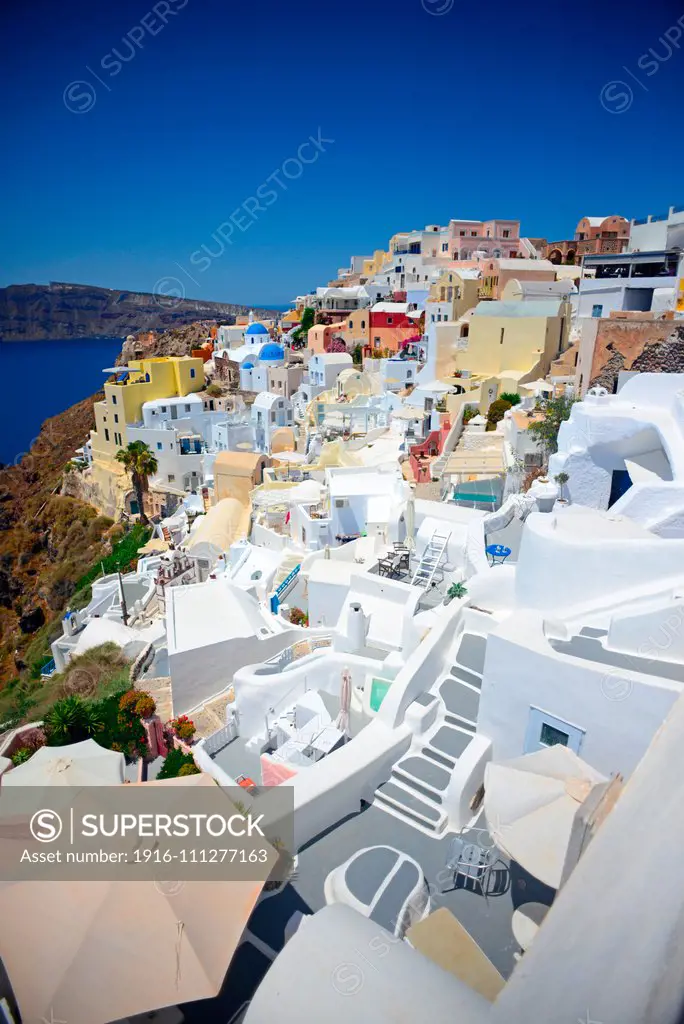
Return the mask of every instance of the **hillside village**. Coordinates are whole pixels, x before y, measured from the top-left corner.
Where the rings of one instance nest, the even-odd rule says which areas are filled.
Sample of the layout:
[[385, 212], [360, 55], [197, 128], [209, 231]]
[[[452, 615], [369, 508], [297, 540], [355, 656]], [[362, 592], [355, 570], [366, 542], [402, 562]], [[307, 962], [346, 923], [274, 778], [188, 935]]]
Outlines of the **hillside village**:
[[[111, 1006], [111, 1020], [166, 1007], [164, 1021], [358, 1020], [395, 1022], [398, 1004], [410, 1020], [517, 1021], [542, 1019], [534, 1009], [568, 964], [586, 1021], [617, 1021], [616, 1001], [632, 1001], [631, 1020], [647, 1020], [657, 977], [645, 955], [619, 998], [602, 983], [600, 950], [618, 953], [636, 929], [632, 902], [612, 897], [595, 938], [567, 949], [566, 936], [593, 930], [599, 878], [610, 878], [623, 895], [642, 863], [663, 872], [680, 845], [644, 825], [662, 791], [683, 796], [672, 752], [682, 749], [684, 673], [684, 206], [661, 215], [584, 217], [561, 241], [524, 237], [518, 220], [459, 220], [396, 234], [372, 255], [354, 255], [334, 279], [300, 295], [277, 320], [246, 315], [126, 338], [120, 361], [104, 369], [104, 389], [80, 414], [70, 451], [60, 446], [50, 500], [60, 507], [59, 563], [76, 559], [78, 572], [49, 577], [53, 623], [42, 613], [20, 627], [27, 643], [42, 628], [43, 655], [36, 669], [22, 647], [15, 666], [26, 701], [0, 722], [0, 788], [38, 779], [35, 757], [99, 740], [112, 756], [112, 782], [148, 784], [178, 774], [242, 789], [251, 808], [273, 787], [290, 787], [293, 802], [292, 873], [280, 887], [222, 907], [237, 936], [222, 961], [226, 982], [200, 991], [184, 978], [163, 1005], [135, 984]], [[663, 958], [678, 906], [654, 892], [661, 927], [647, 939]], [[19, 969], [14, 994], [39, 1014], [45, 1007]], [[49, 542], [36, 526], [36, 551], [22, 565], [39, 570]], [[19, 598], [4, 567], [4, 621]], [[369, 952], [378, 935], [391, 942], [386, 956]], [[103, 718], [82, 713], [97, 697]], [[118, 727], [106, 715], [123, 699]], [[11, 979], [14, 954], [1, 950]], [[85, 665], [92, 683], [75, 685]], [[192, 1000], [208, 999], [199, 1017]]]

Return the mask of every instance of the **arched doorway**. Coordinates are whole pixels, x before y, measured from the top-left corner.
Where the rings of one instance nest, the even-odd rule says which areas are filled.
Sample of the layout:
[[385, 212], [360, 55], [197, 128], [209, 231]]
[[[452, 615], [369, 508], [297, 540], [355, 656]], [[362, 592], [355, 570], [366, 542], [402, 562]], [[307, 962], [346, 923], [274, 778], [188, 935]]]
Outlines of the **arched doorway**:
[[126, 493], [124, 500], [124, 510], [128, 516], [136, 516], [140, 514], [140, 509], [136, 494], [134, 490], [131, 490]]

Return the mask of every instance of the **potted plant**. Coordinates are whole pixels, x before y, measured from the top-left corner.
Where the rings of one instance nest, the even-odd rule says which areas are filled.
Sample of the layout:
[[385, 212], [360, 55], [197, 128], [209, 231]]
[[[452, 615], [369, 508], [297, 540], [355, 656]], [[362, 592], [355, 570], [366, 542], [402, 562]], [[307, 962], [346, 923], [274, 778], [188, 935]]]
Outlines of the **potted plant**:
[[195, 735], [196, 727], [193, 722], [189, 719], [187, 715], [182, 715], [169, 721], [169, 726], [174, 734], [183, 742], [190, 743]]
[[449, 603], [454, 599], [460, 599], [466, 596], [467, 592], [467, 587], [461, 582], [455, 582], [450, 585], [446, 593], [445, 604]]
[[290, 612], [290, 621], [293, 625], [304, 626], [309, 626], [309, 619], [308, 614], [298, 607], [293, 607]]
[[558, 484], [559, 492], [558, 502], [562, 504], [568, 504], [567, 500], [564, 496], [563, 488], [569, 479], [569, 474], [562, 472], [554, 476], [554, 481]]

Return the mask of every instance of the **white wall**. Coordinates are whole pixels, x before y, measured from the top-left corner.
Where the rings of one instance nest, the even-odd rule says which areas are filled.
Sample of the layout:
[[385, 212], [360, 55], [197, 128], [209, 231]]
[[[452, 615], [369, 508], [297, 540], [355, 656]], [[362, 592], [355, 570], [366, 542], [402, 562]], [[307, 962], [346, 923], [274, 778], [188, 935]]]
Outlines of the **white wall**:
[[478, 718], [478, 731], [492, 740], [492, 759], [503, 760], [524, 754], [531, 706], [585, 731], [579, 754], [596, 769], [608, 776], [619, 771], [626, 776], [633, 771], [681, 690], [681, 686], [670, 680], [639, 677], [636, 673], [622, 672], [581, 659], [561, 655], [553, 650], [542, 633], [542, 616], [520, 611], [506, 620], [488, 638]]
[[[328, 648], [322, 648], [283, 667], [278, 664], [243, 663], [235, 673], [233, 680], [241, 736], [246, 739], [265, 735], [265, 717], [271, 707], [282, 713], [310, 688], [336, 695], [340, 693], [342, 671], [348, 667], [354, 687], [362, 687], [369, 673], [378, 671], [377, 663], [353, 654], [335, 652]], [[305, 631], [292, 629], [281, 635], [287, 638], [281, 649], [305, 638], [325, 634], [322, 630]], [[264, 659], [271, 655], [264, 654]]]

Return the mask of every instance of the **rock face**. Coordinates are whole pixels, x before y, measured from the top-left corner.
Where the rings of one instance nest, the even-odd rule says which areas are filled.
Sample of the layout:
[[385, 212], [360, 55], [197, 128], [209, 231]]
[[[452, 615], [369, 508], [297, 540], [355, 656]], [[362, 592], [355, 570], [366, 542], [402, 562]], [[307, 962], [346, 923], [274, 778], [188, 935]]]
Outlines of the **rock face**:
[[153, 331], [142, 332], [126, 340], [123, 344], [121, 354], [117, 360], [117, 365], [127, 365], [128, 360], [164, 356], [178, 356], [189, 355], [193, 348], [199, 348], [208, 336], [209, 324], [200, 322], [179, 327], [175, 327], [160, 334]]
[[[68, 588], [67, 580], [77, 581], [104, 552], [100, 537], [111, 524], [111, 520], [98, 519], [94, 510], [84, 503], [59, 494], [64, 467], [94, 425], [93, 398], [80, 402], [44, 423], [38, 438], [20, 464], [0, 469], [0, 509], [9, 527], [0, 531], [0, 684], [16, 675], [15, 650], [22, 656], [32, 635], [25, 627], [33, 628], [42, 614], [44, 621], [55, 614], [55, 606]], [[56, 636], [61, 632], [61, 626], [56, 624]]]
[[45, 623], [45, 616], [42, 608], [38, 606], [22, 614], [19, 620], [19, 627], [23, 633], [33, 633]]
[[680, 373], [684, 371], [684, 328], [679, 322], [670, 320], [639, 320], [630, 318], [625, 320], [619, 319], [606, 319], [599, 322], [594, 350], [589, 386], [604, 386], [611, 394], [616, 391], [620, 370], [657, 373]]
[[[13, 285], [0, 289], [0, 341], [21, 341], [67, 339], [83, 337], [123, 337], [141, 330], [166, 329], [204, 319], [232, 322], [236, 315], [249, 313], [249, 307], [237, 304], [211, 302], [120, 290], [113, 290], [93, 286], [52, 282], [48, 285]], [[254, 309], [257, 318], [270, 318], [276, 315], [272, 310]]]

